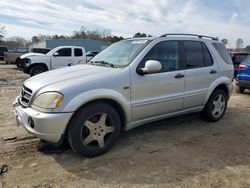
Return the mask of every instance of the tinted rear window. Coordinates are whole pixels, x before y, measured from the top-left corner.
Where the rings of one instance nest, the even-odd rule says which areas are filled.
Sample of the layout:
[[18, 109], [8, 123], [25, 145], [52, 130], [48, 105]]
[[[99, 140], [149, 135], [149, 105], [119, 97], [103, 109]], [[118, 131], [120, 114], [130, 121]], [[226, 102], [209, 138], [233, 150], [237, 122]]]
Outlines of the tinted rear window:
[[76, 57], [80, 56], [84, 56], [83, 55], [82, 49], [76, 48], [74, 50], [74, 54]]
[[228, 64], [233, 64], [229, 54], [224, 44], [220, 43], [213, 43], [213, 45], [217, 51], [224, 61]]
[[184, 44], [185, 53], [186, 67], [189, 68], [193, 68], [202, 67], [204, 66], [203, 51], [202, 47], [201, 42], [191, 41], [185, 41]]
[[212, 66], [213, 64], [213, 60], [209, 51], [208, 50], [207, 46], [203, 43], [202, 44], [203, 52], [205, 64], [207, 66]]

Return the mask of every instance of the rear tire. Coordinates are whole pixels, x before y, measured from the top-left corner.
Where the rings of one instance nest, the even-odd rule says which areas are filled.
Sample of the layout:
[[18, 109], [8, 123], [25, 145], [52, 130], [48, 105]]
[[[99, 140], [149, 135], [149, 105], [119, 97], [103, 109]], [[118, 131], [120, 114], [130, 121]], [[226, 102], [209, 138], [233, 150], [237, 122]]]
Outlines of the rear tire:
[[67, 132], [68, 141], [71, 148], [75, 151], [87, 157], [92, 157], [100, 155], [105, 153], [112, 148], [115, 143], [119, 137], [121, 130], [121, 122], [120, 117], [116, 110], [111, 106], [105, 103], [93, 103], [83, 107], [78, 111], [76, 113], [73, 117], [69, 124]]
[[29, 76], [34, 76], [41, 73], [46, 71], [46, 69], [42, 66], [35, 66], [31, 68], [29, 74], [31, 75]]
[[221, 119], [223, 116], [227, 108], [227, 96], [224, 90], [220, 89], [218, 89], [214, 91], [207, 102], [207, 103], [203, 111], [202, 110], [202, 115], [204, 119], [210, 122], [215, 122]]
[[236, 92], [239, 93], [243, 93], [245, 90], [245, 88], [238, 86], [236, 86]]

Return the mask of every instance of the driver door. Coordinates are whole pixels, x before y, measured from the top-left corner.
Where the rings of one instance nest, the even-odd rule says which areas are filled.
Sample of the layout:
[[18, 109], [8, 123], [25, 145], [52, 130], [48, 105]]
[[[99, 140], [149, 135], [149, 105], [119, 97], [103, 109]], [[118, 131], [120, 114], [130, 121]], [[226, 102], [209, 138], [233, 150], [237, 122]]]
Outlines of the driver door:
[[155, 60], [160, 62], [162, 66], [162, 70], [159, 72], [150, 74], [140, 75], [135, 72], [133, 76], [131, 76], [131, 90], [132, 110], [133, 120], [137, 121], [176, 112], [182, 110], [183, 106], [184, 88], [184, 72], [181, 68], [181, 58], [178, 41], [165, 41], [157, 44], [152, 48], [139, 65], [139, 69], [140, 68], [144, 67], [146, 60]]
[[53, 55], [51, 59], [51, 65], [52, 69], [55, 69], [69, 66], [73, 65], [74, 62], [73, 61], [72, 49], [70, 48], [61, 48], [63, 49], [59, 49], [57, 52], [56, 51]]

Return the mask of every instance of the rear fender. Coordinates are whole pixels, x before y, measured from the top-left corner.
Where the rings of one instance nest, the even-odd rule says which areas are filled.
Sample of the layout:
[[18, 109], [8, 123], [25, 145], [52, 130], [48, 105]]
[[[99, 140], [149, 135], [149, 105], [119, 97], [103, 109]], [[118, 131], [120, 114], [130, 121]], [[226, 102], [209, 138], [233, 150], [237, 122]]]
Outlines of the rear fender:
[[204, 100], [204, 105], [206, 104], [209, 99], [211, 95], [215, 90], [215, 89], [221, 85], [222, 85], [226, 86], [228, 95], [228, 99], [231, 96], [233, 87], [232, 85], [232, 81], [227, 77], [221, 77], [217, 79], [210, 85], [207, 95], [206, 96], [205, 102]]

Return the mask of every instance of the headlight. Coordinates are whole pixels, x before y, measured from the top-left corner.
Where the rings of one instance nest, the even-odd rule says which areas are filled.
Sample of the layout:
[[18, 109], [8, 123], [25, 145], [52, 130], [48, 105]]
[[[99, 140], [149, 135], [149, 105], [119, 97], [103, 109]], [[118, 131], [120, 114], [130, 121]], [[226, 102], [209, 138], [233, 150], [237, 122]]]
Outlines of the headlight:
[[39, 107], [39, 108], [48, 109], [54, 109], [60, 107], [61, 103], [62, 104], [64, 97], [63, 95], [57, 92], [45, 92], [47, 93], [43, 93], [36, 97], [35, 102], [34, 100], [33, 105]]

